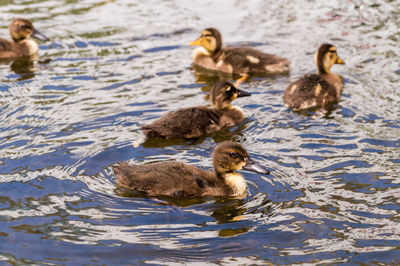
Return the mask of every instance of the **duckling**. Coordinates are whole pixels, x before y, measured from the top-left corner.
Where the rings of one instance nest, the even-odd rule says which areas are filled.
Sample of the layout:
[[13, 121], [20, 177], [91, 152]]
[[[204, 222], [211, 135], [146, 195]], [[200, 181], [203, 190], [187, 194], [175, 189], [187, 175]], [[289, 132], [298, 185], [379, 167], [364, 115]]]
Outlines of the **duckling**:
[[257, 74], [274, 73], [285, 73], [289, 71], [290, 60], [271, 54], [267, 54], [251, 48], [245, 47], [228, 47], [222, 48], [222, 38], [220, 32], [214, 28], [208, 28], [202, 31], [200, 38], [189, 43], [189, 45], [202, 45], [193, 51], [193, 60], [195, 64], [207, 69], [236, 74], [246, 74], [253, 73]]
[[0, 59], [10, 58], [14, 58], [35, 55], [38, 51], [38, 44], [34, 40], [30, 39], [30, 36], [44, 41], [49, 40], [47, 37], [35, 29], [30, 21], [26, 19], [18, 18], [14, 18], [10, 24], [9, 27], [10, 34], [13, 40], [13, 42], [0, 38]]
[[269, 174], [268, 170], [256, 162], [250, 159], [249, 155], [245, 149], [239, 144], [228, 140], [217, 145], [213, 154], [213, 159], [214, 171], [205, 171], [194, 166], [185, 164], [180, 162], [162, 162], [137, 165], [130, 165], [124, 161], [111, 166], [117, 178], [117, 185], [123, 187], [143, 192], [151, 196], [172, 196], [176, 197], [199, 196], [230, 196], [239, 197], [245, 195], [247, 188], [246, 182], [242, 175], [233, 171], [243, 169], [262, 174]]
[[232, 106], [231, 101], [239, 97], [243, 97], [250, 96], [250, 93], [239, 89], [234, 86], [229, 82], [225, 81], [221, 81], [213, 85], [210, 95], [210, 101], [213, 107], [201, 106], [185, 108], [170, 112], [165, 115], [151, 124], [142, 126], [145, 135], [150, 138], [163, 138], [167, 139], [176, 138], [195, 138], [216, 132], [225, 127], [231, 127], [238, 124], [243, 121], [245, 117], [243, 111], [238, 107]]
[[288, 86], [284, 94], [283, 98], [287, 106], [296, 111], [311, 108], [324, 108], [338, 101], [342, 93], [343, 82], [341, 77], [337, 74], [331, 72], [330, 69], [333, 64], [345, 64], [345, 62], [338, 56], [336, 47], [326, 43], [321, 45], [315, 54], [315, 60], [318, 70], [318, 74], [308, 74]]

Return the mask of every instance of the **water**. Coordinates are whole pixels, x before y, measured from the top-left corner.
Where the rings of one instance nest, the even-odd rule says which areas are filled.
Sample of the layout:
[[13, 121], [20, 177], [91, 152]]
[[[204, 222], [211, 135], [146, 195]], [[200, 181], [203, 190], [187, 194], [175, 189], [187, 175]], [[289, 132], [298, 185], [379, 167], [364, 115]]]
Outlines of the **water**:
[[[32, 19], [36, 27], [52, 40], [40, 45], [39, 57], [33, 61], [1, 62], [0, 69], [0, 259], [4, 264], [138, 264], [207, 263], [228, 264], [359, 263], [400, 264], [400, 123], [399, 2], [379, 0], [351, 1], [260, 1], [199, 1], [192, 3], [178, 0], [137, 2], [117, 0], [43, 1], [0, 1], [0, 37], [8, 36], [7, 26], [12, 17], [21, 16]], [[248, 117], [244, 124], [206, 139], [172, 142], [145, 141], [139, 126], [161, 116], [167, 111], [182, 107], [206, 104], [211, 83], [223, 78], [236, 79], [197, 71], [191, 67], [191, 48], [187, 44], [198, 37], [202, 29], [211, 26], [219, 28], [227, 44], [250, 46], [290, 58], [292, 62], [290, 75], [253, 78], [240, 86], [254, 95], [236, 100]], [[175, 159], [210, 169], [210, 154], [216, 142], [232, 140], [242, 143], [256, 160], [272, 171], [269, 177], [243, 171], [250, 187], [245, 199], [190, 199], [143, 198], [130, 191], [117, 189], [110, 165], [122, 160], [138, 163], [170, 159]], [[336, 109], [326, 115], [308, 116], [294, 113], [284, 108], [282, 96], [287, 85], [305, 73], [316, 72], [312, 55], [322, 42], [334, 43], [347, 65], [334, 66], [333, 70], [345, 78], [344, 96]]]

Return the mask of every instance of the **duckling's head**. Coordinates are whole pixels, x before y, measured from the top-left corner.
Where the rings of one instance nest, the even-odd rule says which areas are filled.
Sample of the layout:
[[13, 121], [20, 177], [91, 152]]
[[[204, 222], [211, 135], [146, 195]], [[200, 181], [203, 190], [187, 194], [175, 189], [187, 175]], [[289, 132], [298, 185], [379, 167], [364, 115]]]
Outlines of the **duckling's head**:
[[224, 109], [228, 109], [232, 106], [231, 103], [234, 100], [239, 97], [244, 97], [249, 96], [252, 94], [251, 93], [241, 90], [237, 88], [229, 82], [225, 81], [221, 81], [216, 83], [215, 83], [212, 88], [210, 94], [210, 100], [213, 106], [218, 110]]
[[34, 28], [32, 23], [29, 20], [20, 18], [16, 18], [14, 19], [13, 19], [9, 26], [10, 35], [15, 42], [19, 42], [26, 39], [31, 37], [31, 36], [40, 40], [49, 40], [46, 36], [41, 33]]
[[221, 48], [222, 46], [222, 38], [220, 33], [217, 29], [213, 28], [208, 28], [204, 30], [203, 30], [200, 37], [196, 40], [189, 43], [189, 45], [200, 45], [205, 48], [208, 52], [208, 53], [213, 54], [217, 53]]
[[229, 141], [225, 141], [217, 145], [214, 151], [213, 156], [213, 162], [214, 168], [217, 174], [222, 175], [227, 173], [231, 173], [236, 170], [240, 170], [243, 169], [263, 174], [269, 174], [268, 170], [254, 161], [250, 159], [249, 155], [245, 149], [239, 144], [234, 142]]
[[325, 43], [321, 45], [315, 54], [315, 62], [317, 66], [318, 70], [320, 74], [328, 74], [333, 64], [345, 64], [345, 62], [338, 56], [336, 47], [330, 44]]

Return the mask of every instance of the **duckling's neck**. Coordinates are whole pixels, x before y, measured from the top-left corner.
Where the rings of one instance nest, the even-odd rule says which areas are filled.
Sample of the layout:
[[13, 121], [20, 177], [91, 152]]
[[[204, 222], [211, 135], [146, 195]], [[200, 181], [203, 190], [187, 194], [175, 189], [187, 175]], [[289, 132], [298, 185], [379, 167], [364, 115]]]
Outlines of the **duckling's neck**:
[[230, 104], [230, 105], [224, 107], [220, 109], [216, 109], [227, 114], [230, 116], [239, 117], [242, 119], [245, 115], [243, 111], [240, 107], [236, 106], [234, 106]]
[[246, 182], [244, 178], [241, 174], [233, 172], [229, 172], [231, 173], [226, 173], [222, 175], [226, 185], [230, 187], [232, 189], [233, 193], [231, 196], [235, 196], [236, 197], [240, 196], [244, 196], [246, 192], [247, 188], [247, 186]]
[[37, 53], [39, 49], [38, 45], [35, 40], [30, 39], [26, 39], [19, 42], [17, 43], [19, 44], [25, 47], [26, 47], [27, 51], [28, 51], [28, 55], [32, 55]]
[[321, 75], [325, 74], [329, 74], [330, 72], [330, 67], [324, 66], [323, 64], [319, 64], [317, 67], [318, 69], [318, 73]]
[[193, 60], [203, 57], [212, 58], [212, 59], [214, 62], [218, 61], [219, 58], [222, 53], [222, 49], [217, 49], [213, 51], [210, 51], [205, 48], [202, 46], [200, 46], [193, 50], [192, 55]]
[[240, 107], [231, 105], [229, 109], [230, 111], [234, 111], [239, 113], [243, 115], [244, 117], [244, 112], [243, 111]]
[[337, 74], [332, 72], [330, 72], [326, 74], [321, 74], [319, 75], [335, 87], [336, 91], [336, 97], [338, 98], [341, 96], [342, 92], [343, 85], [343, 81], [340, 75]]
[[218, 106], [217, 104], [215, 107], [216, 109], [223, 112], [227, 112], [238, 111], [244, 114], [243, 110], [239, 107], [235, 106], [230, 103], [229, 104], [225, 103], [223, 104]]
[[245, 117], [244, 113], [240, 107], [230, 105], [229, 107], [225, 107], [216, 110], [221, 114], [220, 121], [220, 126], [225, 127], [229, 127], [234, 126], [239, 123], [242, 122]]

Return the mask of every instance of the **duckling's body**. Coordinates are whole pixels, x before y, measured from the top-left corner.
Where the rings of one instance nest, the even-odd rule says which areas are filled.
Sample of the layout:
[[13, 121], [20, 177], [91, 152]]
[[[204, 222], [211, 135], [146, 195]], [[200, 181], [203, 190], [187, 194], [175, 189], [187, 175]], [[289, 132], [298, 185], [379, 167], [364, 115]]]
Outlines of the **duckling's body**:
[[240, 174], [233, 172], [236, 170], [245, 169], [264, 174], [269, 174], [268, 170], [251, 160], [246, 150], [239, 144], [227, 141], [218, 145], [215, 149], [213, 157], [214, 171], [206, 171], [193, 166], [178, 162], [165, 162], [136, 165], [130, 165], [125, 162], [120, 163], [113, 166], [114, 173], [117, 177], [117, 185], [146, 193], [149, 195], [160, 195], [180, 197], [195, 196], [241, 196], [245, 194], [247, 187], [245, 180]]
[[12, 58], [16, 58], [25, 56], [29, 56], [33, 55], [37, 53], [39, 48], [37, 43], [33, 40], [28, 38], [32, 37], [30, 36], [43, 40], [48, 40], [46, 36], [35, 30], [31, 22], [28, 20], [20, 18], [17, 18], [12, 20], [9, 27], [10, 34], [13, 40], [14, 41], [9, 41], [0, 37], [0, 59]]
[[193, 51], [193, 60], [195, 64], [204, 68], [212, 70], [235, 74], [244, 74], [257, 73], [261, 74], [276, 73], [285, 73], [289, 71], [290, 60], [271, 54], [267, 54], [251, 48], [245, 47], [228, 47], [222, 48], [222, 37], [218, 30], [213, 28], [204, 29], [200, 38], [190, 43], [190, 45], [202, 45]]
[[231, 127], [242, 122], [245, 117], [243, 111], [239, 108], [231, 105], [230, 102], [238, 97], [250, 96], [250, 93], [240, 90], [233, 86], [231, 83], [223, 81], [215, 84], [212, 89], [210, 99], [214, 107], [203, 106], [191, 107], [182, 109], [168, 113], [151, 124], [143, 126], [142, 128], [146, 136], [150, 138], [195, 138], [214, 133], [225, 127]]
[[13, 58], [27, 56], [35, 54], [38, 50], [38, 46], [34, 41], [30, 40], [25, 40], [21, 42], [17, 43], [13, 43], [5, 39], [1, 38], [0, 39], [0, 59]]
[[197, 167], [178, 162], [168, 162], [154, 163], [139, 165], [128, 165], [125, 161], [114, 167], [114, 171], [118, 178], [116, 183], [120, 186], [130, 188], [139, 191], [143, 191], [150, 195], [188, 196], [201, 195], [228, 195], [233, 194], [233, 190], [223, 182], [223, 179], [217, 177], [214, 172], [201, 170]]
[[335, 103], [339, 100], [342, 93], [343, 82], [341, 77], [337, 74], [331, 72], [330, 69], [333, 64], [344, 64], [344, 62], [337, 54], [335, 46], [328, 44], [322, 44], [316, 53], [315, 59], [318, 70], [318, 74], [308, 74], [288, 86], [284, 94], [283, 98], [287, 106], [295, 111], [312, 108], [323, 108]]

